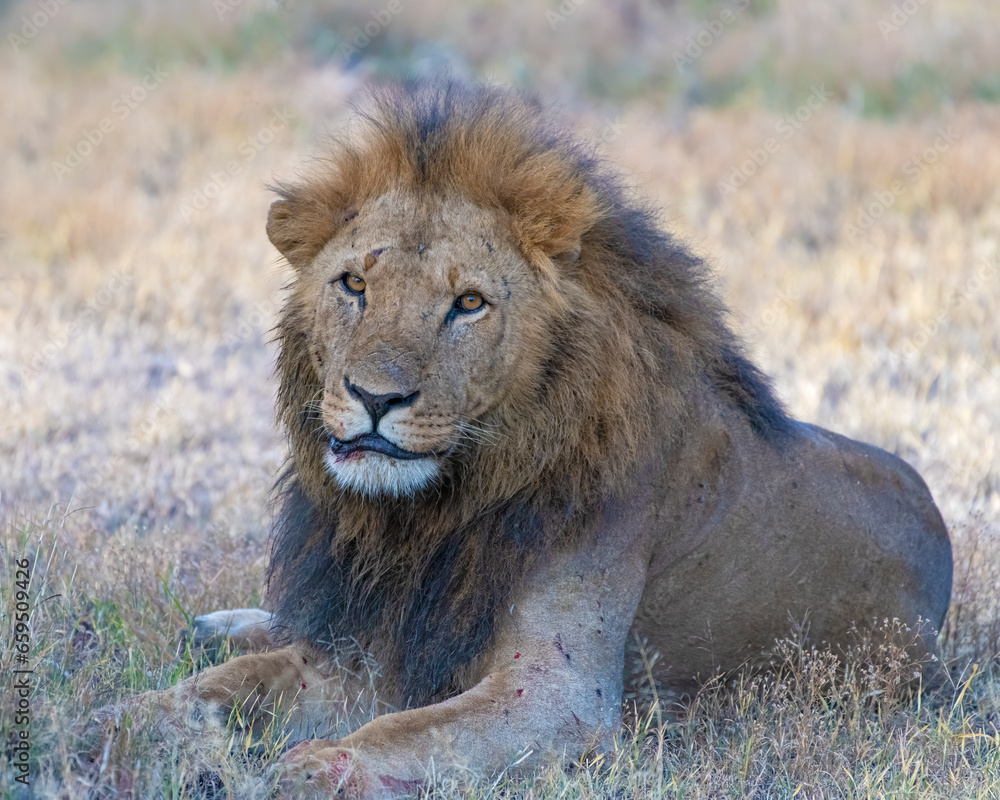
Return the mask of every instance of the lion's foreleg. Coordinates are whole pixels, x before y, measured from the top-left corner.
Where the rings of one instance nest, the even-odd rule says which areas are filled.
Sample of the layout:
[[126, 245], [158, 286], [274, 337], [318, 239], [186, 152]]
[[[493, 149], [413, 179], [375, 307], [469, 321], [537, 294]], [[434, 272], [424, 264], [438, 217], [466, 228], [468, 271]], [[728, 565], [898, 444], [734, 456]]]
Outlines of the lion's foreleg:
[[528, 588], [516, 598], [512, 612], [504, 615], [496, 642], [485, 658], [474, 687], [442, 703], [378, 717], [340, 741], [305, 741], [284, 755], [284, 797], [328, 796], [339, 789], [364, 800], [412, 794], [433, 775], [462, 781], [496, 774], [510, 768], [529, 769], [565, 757], [574, 758], [610, 747], [620, 724], [624, 645], [643, 587], [646, 561], [639, 548], [627, 549], [619, 544], [611, 554], [599, 546], [555, 560], [532, 576]]
[[183, 730], [196, 710], [195, 720], [206, 710], [222, 722], [256, 736], [270, 730], [290, 744], [310, 737], [347, 735], [374, 715], [372, 692], [362, 679], [342, 669], [335, 659], [327, 653], [306, 647], [292, 646], [268, 652], [243, 655], [184, 680], [166, 690], [147, 693], [99, 714], [102, 718], [125, 711], [135, 719], [160, 720], [170, 726]]
[[243, 655], [181, 682], [166, 693], [174, 704], [195, 701], [217, 706], [230, 723], [240, 728], [257, 732], [275, 723], [289, 731], [292, 742], [315, 735], [317, 731], [344, 729], [350, 715], [344, 683], [340, 672], [326, 655], [308, 648], [287, 647], [275, 651]]
[[440, 704], [379, 717], [351, 735], [337, 741], [305, 741], [285, 754], [286, 781], [284, 787], [286, 797], [326, 796], [346, 787], [349, 796], [367, 799], [408, 795], [426, 784], [431, 774], [464, 781], [499, 773], [508, 768], [529, 769], [564, 757], [577, 758], [588, 752], [608, 749], [620, 722], [620, 691], [613, 691], [608, 705], [596, 698], [593, 678], [564, 669], [558, 663], [526, 662], [523, 668], [491, 674], [471, 690]]

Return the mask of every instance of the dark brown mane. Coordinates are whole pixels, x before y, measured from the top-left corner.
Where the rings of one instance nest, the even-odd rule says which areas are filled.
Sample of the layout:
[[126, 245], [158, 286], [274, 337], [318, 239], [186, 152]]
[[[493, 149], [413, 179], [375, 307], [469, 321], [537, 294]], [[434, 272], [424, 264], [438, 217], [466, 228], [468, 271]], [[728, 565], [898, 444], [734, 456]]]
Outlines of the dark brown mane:
[[297, 279], [279, 325], [278, 414], [291, 442], [290, 468], [280, 483], [280, 508], [269, 573], [270, 602], [290, 638], [324, 642], [351, 636], [372, 650], [403, 687], [403, 699], [417, 704], [448, 688], [458, 672], [488, 646], [497, 614], [507, 607], [521, 577], [546, 550], [585, 534], [586, 522], [642, 458], [651, 437], [677, 437], [690, 414], [691, 388], [705, 386], [743, 415], [762, 437], [779, 440], [790, 424], [762, 374], [742, 354], [703, 264], [657, 227], [653, 211], [630, 200], [619, 180], [589, 149], [564, 133], [534, 101], [502, 88], [443, 82], [375, 91], [353, 138], [334, 141], [329, 154], [303, 183], [278, 188], [285, 209], [269, 223], [269, 233], [296, 268], [303, 271], [328, 240], [365, 203], [395, 188], [458, 194], [504, 218], [529, 264], [541, 274], [553, 314], [546, 324], [550, 349], [532, 401], [494, 411], [489, 421], [506, 441], [504, 449], [481, 446], [459, 462], [434, 490], [406, 500], [368, 501], [338, 490], [324, 470], [322, 458], [326, 445], [307, 409], [322, 388], [308, 355], [309, 296]]

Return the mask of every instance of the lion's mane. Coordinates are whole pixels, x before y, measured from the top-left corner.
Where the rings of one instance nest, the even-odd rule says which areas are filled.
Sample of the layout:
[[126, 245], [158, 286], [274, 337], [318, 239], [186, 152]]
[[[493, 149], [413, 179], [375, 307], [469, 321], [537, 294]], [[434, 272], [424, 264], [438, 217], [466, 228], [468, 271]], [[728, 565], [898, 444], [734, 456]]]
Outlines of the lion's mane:
[[[269, 570], [269, 601], [287, 638], [321, 644], [352, 638], [368, 648], [401, 685], [401, 701], [417, 705], [452, 690], [463, 672], [489, 645], [498, 614], [506, 613], [521, 578], [548, 549], [579, 544], [588, 520], [649, 452], [653, 437], [684, 441], [699, 383], [767, 438], [778, 442], [790, 424], [763, 375], [744, 357], [704, 264], [658, 227], [653, 210], [633, 200], [592, 149], [566, 134], [534, 100], [502, 88], [445, 81], [375, 90], [347, 136], [335, 140], [299, 183], [278, 186], [282, 209], [269, 220], [268, 232], [298, 272], [278, 326], [278, 416], [290, 440], [289, 464], [278, 486], [279, 503]], [[502, 444], [486, 442], [470, 449], [435, 488], [409, 499], [366, 500], [339, 489], [325, 472], [322, 456], [328, 445], [309, 409], [323, 389], [309, 359], [310, 297], [302, 275], [325, 244], [366, 202], [397, 188], [461, 195], [504, 219], [530, 267], [540, 274], [552, 316], [541, 322], [548, 350], [530, 400], [493, 410], [485, 421]]]

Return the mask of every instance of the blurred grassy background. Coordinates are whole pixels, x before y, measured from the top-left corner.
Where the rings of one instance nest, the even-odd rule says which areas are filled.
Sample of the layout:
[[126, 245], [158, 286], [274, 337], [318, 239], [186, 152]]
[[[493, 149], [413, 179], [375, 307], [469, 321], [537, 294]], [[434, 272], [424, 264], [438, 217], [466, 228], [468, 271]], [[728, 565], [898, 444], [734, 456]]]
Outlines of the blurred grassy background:
[[[260, 602], [266, 553], [265, 493], [284, 451], [271, 419], [273, 351], [267, 343], [286, 275], [264, 234], [268, 180], [292, 176], [350, 114], [350, 103], [367, 80], [448, 72], [524, 85], [555, 104], [662, 208], [664, 222], [715, 264], [739, 328], [795, 415], [879, 445], [908, 459], [927, 479], [952, 530], [956, 549], [956, 591], [945, 636], [945, 654], [993, 665], [1000, 646], [1000, 149], [1000, 5], [986, 0], [953, 2], [592, 0], [445, 3], [440, 0], [125, 2], [38, 0], [0, 4], [0, 141], [4, 167], [0, 187], [0, 600], [8, 637], [15, 556], [25, 551], [34, 558], [33, 599], [33, 618], [35, 796], [88, 796], [74, 764], [75, 724], [113, 698], [175, 680], [204, 656], [175, 655], [176, 636], [193, 613]], [[817, 717], [813, 739], [828, 743], [790, 762], [778, 753], [785, 711], [705, 702], [682, 728], [659, 728], [673, 782], [690, 796], [855, 796], [913, 789], [909, 796], [986, 796], [995, 791], [1000, 693], [995, 667], [986, 667], [949, 716], [904, 705], [843, 737], [826, 736], [841, 717]], [[175, 797], [190, 792], [195, 762], [181, 758], [135, 769], [137, 783]], [[622, 763], [631, 790], [644, 797], [650, 754], [639, 745]], [[236, 760], [224, 775], [235, 797], [261, 791], [258, 773]], [[9, 692], [0, 701], [1, 733], [13, 730]], [[726, 753], [744, 747], [762, 761], [753, 769]], [[614, 794], [623, 784], [612, 782], [572, 791]], [[18, 788], [4, 769], [0, 793]], [[728, 731], [725, 748], [706, 731]], [[121, 757], [141, 761], [133, 741]], [[11, 664], [6, 638], [0, 668]]]
[[[616, 106], [643, 101], [661, 110], [678, 110], [694, 105], [793, 108], [813, 84], [826, 84], [838, 102], [859, 115], [889, 117], [908, 112], [928, 113], [965, 102], [1000, 100], [1000, 56], [993, 44], [1000, 11], [994, 4], [969, 0], [938, 5], [922, 0], [865, 3], [858, 0], [783, 2], [776, 0], [562, 0], [524, 0], [515, 4], [483, 0], [454, 4], [433, 0], [309, 3], [298, 0], [213, 0], [167, 4], [72, 2], [60, 8], [23, 49], [62, 76], [111, 71], [140, 73], [152, 62], [222, 74], [277, 68], [329, 68], [380, 76], [450, 69], [461, 74], [488, 75], [560, 98]], [[7, 29], [19, 34], [19, 15], [32, 18], [43, 3], [17, 3], [7, 14]]]

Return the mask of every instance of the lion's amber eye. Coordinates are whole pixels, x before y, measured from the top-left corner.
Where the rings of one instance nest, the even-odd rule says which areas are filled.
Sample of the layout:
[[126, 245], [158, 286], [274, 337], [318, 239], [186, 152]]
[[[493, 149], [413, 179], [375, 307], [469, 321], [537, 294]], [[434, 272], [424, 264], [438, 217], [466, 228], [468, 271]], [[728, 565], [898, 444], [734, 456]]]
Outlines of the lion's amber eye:
[[341, 283], [348, 292], [352, 294], [359, 295], [363, 293], [366, 287], [366, 283], [364, 279], [351, 273], [345, 273], [341, 278]]
[[455, 308], [458, 311], [468, 313], [477, 311], [483, 306], [485, 301], [479, 293], [475, 292], [468, 292], [456, 299]]

